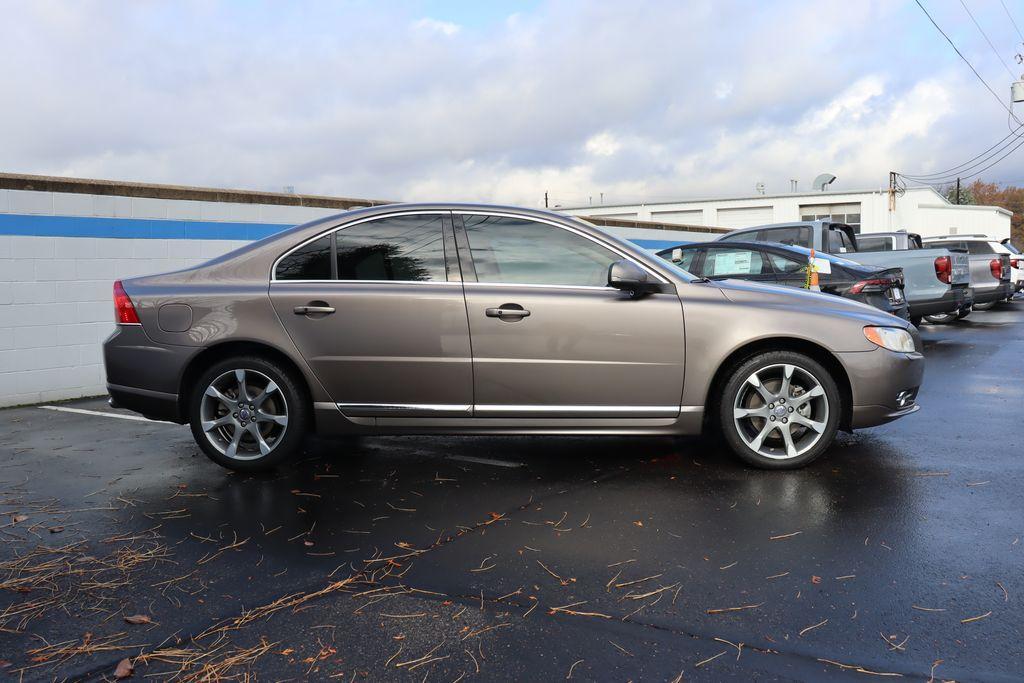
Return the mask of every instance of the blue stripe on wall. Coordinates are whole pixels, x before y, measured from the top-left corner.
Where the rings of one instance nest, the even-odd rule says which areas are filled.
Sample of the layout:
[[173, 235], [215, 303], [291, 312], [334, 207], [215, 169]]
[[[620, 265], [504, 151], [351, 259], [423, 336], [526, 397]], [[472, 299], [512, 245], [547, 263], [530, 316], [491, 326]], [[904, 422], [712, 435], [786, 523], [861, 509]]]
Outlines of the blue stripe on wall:
[[0, 235], [64, 237], [170, 239], [245, 240], [256, 240], [281, 231], [293, 225], [285, 224], [148, 219], [0, 214]]
[[[0, 214], [0, 235], [10, 235], [52, 237], [70, 237], [209, 240], [257, 240], [293, 226], [289, 224], [202, 221], [188, 220], [142, 219], [13, 214]], [[654, 250], [686, 244], [690, 242], [675, 240], [632, 239], [630, 241], [644, 248]]]

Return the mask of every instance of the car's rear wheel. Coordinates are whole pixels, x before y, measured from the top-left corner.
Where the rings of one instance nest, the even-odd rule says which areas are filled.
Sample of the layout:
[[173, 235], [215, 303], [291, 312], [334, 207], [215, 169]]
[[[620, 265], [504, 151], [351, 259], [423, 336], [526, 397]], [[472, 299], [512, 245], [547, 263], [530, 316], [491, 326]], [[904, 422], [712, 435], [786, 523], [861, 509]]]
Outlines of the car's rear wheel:
[[992, 302], [982, 303], [975, 303], [973, 306], [973, 310], [980, 311], [985, 311], [990, 309], [994, 307], [997, 302], [993, 301]]
[[813, 358], [797, 352], [776, 351], [758, 354], [741, 363], [731, 371], [724, 387], [719, 405], [720, 428], [724, 437], [734, 452], [746, 463], [763, 469], [792, 469], [806, 465], [827, 449], [834, 440], [843, 408], [837, 384], [828, 370]]
[[301, 446], [310, 414], [307, 400], [298, 379], [293, 372], [270, 360], [256, 356], [248, 356], [227, 359], [217, 363], [204, 372], [195, 385], [190, 406], [190, 426], [196, 442], [209, 458], [224, 467], [238, 471], [259, 471], [272, 468], [297, 452]]

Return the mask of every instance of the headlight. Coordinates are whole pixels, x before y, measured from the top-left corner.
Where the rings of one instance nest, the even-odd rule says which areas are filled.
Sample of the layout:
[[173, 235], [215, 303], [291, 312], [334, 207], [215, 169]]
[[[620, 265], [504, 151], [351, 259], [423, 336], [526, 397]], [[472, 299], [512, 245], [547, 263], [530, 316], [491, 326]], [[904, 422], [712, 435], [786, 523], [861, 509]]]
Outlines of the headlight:
[[878, 327], [868, 326], [863, 329], [865, 337], [870, 341], [878, 346], [895, 352], [908, 353], [912, 353], [916, 351], [912, 335], [905, 329], [889, 327]]

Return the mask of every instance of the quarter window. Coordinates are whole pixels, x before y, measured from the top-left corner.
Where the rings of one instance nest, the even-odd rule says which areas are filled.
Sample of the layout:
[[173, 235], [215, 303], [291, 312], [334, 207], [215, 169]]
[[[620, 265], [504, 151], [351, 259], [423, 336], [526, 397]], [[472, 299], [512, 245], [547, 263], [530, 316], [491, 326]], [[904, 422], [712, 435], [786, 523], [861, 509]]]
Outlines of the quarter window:
[[343, 228], [335, 232], [336, 248], [337, 278], [343, 280], [414, 281], [446, 281], [441, 215], [419, 215], [392, 216]]
[[465, 228], [478, 281], [484, 283], [499, 283], [602, 287], [607, 285], [608, 271], [611, 264], [619, 258], [616, 254], [591, 240], [568, 230], [522, 218], [475, 215], [464, 216]]
[[328, 280], [332, 278], [331, 265], [331, 236], [327, 235], [315, 240], [300, 247], [283, 258], [278, 264], [276, 271], [276, 280]]

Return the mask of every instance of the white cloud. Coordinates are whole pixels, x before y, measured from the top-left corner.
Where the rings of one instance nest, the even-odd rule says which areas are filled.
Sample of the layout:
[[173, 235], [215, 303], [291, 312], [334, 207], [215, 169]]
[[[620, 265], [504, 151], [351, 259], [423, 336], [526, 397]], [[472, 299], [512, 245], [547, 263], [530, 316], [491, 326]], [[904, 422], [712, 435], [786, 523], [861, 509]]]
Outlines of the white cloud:
[[585, 144], [585, 150], [590, 154], [597, 156], [611, 156], [617, 153], [621, 147], [621, 143], [609, 132], [601, 132], [589, 138]]
[[414, 29], [424, 32], [441, 34], [447, 37], [455, 36], [461, 30], [461, 26], [455, 23], [428, 18], [422, 18], [413, 23]]
[[[2, 170], [261, 189], [294, 185], [298, 191], [398, 199], [448, 198], [538, 204], [546, 191], [561, 204], [583, 204], [604, 192], [606, 202], [748, 192], [759, 179], [772, 191], [786, 190], [791, 176], [807, 184], [819, 171], [835, 172], [837, 189], [882, 186], [892, 168], [919, 174], [954, 166], [1004, 136], [1006, 114], [932, 33], [907, 36], [921, 18], [898, 3], [801, 2], [749, 3], [737, 1], [602, 3], [560, 0], [471, 31], [388, 4], [349, 5], [332, 2], [270, 5], [240, 13], [235, 6], [206, 3], [22, 3], [9, 5], [0, 26], [0, 62], [8, 66], [0, 93]], [[1004, 161], [992, 179], [1024, 177], [1023, 152]]]

